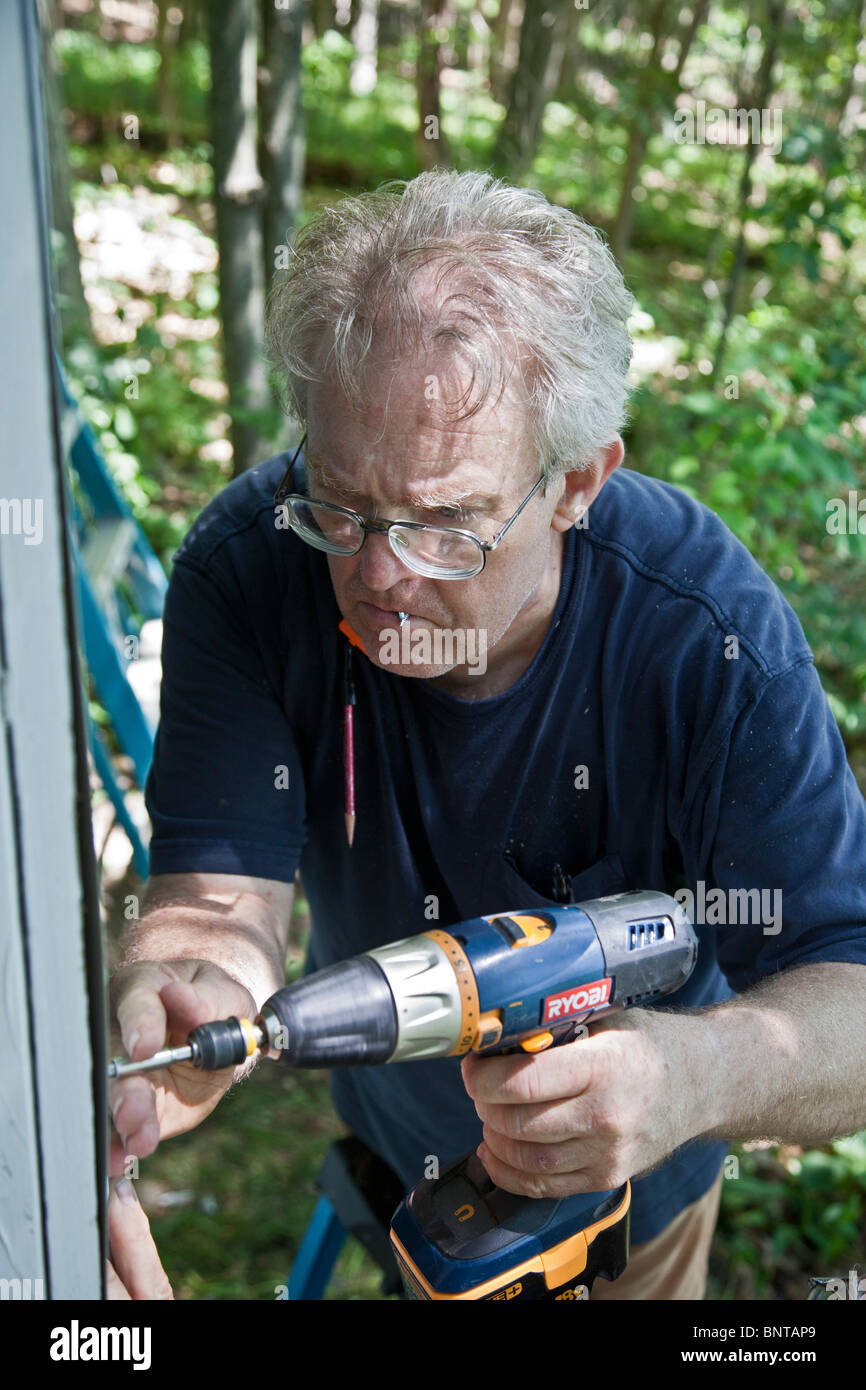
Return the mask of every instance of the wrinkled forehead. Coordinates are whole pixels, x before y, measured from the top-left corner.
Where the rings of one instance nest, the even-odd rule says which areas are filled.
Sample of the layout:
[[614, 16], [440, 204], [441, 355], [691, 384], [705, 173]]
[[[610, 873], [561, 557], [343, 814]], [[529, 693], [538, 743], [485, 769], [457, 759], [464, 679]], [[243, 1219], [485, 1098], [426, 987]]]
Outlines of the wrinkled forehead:
[[333, 373], [324, 382], [311, 384], [308, 397], [306, 454], [309, 477], [351, 496], [410, 501], [423, 506], [504, 495], [538, 472], [525, 392], [515, 372], [502, 391], [480, 399], [474, 397], [472, 368], [451, 351], [439, 351], [400, 361], [380, 352], [365, 365], [369, 390], [357, 404], [344, 392]]
[[364, 361], [363, 386], [359, 399], [344, 390], [334, 370], [325, 371], [322, 382], [311, 382], [307, 400], [307, 456], [309, 467], [366, 488], [368, 471], [386, 469], [389, 476], [422, 481], [447, 477], [460, 486], [507, 484], [510, 475], [522, 479], [537, 468], [528, 402], [520, 363], [511, 364], [504, 383], [485, 393], [480, 387], [478, 368], [453, 342], [410, 357], [400, 357], [381, 344]]

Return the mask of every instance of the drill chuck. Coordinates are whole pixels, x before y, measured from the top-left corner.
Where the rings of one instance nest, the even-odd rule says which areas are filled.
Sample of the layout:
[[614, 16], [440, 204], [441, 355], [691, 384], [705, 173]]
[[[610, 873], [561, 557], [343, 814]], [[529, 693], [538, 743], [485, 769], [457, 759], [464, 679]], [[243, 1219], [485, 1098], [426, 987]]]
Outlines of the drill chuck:
[[259, 1050], [263, 1041], [263, 1036], [259, 1028], [245, 1019], [230, 1018], [201, 1025], [190, 1033], [188, 1043], [192, 1050], [191, 1059], [196, 1067], [206, 1070], [216, 1070], [243, 1063], [247, 1057]]
[[379, 1064], [388, 1061], [394, 1053], [397, 1040], [397, 1021], [394, 995], [379, 964], [368, 954], [331, 966], [280, 990], [269, 999], [263, 1008], [259, 1021], [268, 1038], [267, 1054], [280, 1057], [294, 1067], [326, 1067]]

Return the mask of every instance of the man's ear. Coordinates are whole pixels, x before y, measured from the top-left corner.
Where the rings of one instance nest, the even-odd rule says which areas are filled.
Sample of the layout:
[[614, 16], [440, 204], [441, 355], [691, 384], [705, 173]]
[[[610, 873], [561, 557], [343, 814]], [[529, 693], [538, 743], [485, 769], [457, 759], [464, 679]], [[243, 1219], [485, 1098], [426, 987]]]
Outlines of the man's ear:
[[621, 463], [625, 452], [622, 438], [617, 434], [614, 440], [599, 452], [588, 467], [578, 470], [572, 470], [563, 475], [564, 486], [551, 521], [552, 528], [563, 533], [572, 528], [580, 519], [598, 495], [607, 479]]

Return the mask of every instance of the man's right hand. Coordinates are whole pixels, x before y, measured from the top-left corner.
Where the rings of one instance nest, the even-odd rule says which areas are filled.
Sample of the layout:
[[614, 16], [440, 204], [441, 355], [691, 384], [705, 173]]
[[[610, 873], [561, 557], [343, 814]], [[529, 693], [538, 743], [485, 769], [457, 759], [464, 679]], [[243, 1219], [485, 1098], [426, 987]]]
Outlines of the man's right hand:
[[[112, 1055], [124, 1053], [133, 1060], [142, 1060], [164, 1047], [184, 1045], [191, 1030], [200, 1024], [232, 1016], [253, 1018], [259, 1012], [250, 992], [218, 966], [202, 960], [185, 959], [166, 962], [141, 961], [119, 969], [110, 982]], [[235, 1066], [214, 1073], [197, 1069], [189, 1062], [110, 1082], [110, 1106], [114, 1125], [109, 1154], [109, 1175], [123, 1176], [128, 1156], [145, 1157], [156, 1149], [159, 1140], [190, 1130], [210, 1114], [235, 1079]]]

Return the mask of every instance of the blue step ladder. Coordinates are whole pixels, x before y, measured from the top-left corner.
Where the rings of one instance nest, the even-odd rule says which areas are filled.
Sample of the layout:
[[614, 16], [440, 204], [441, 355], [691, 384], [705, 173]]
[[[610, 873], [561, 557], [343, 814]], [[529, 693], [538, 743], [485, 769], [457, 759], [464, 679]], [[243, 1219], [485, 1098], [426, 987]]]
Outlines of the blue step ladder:
[[319, 1199], [292, 1266], [288, 1282], [288, 1296], [290, 1301], [322, 1299], [337, 1260], [345, 1242], [347, 1233], [328, 1198], [322, 1194]]
[[316, 1179], [321, 1194], [295, 1259], [288, 1281], [288, 1300], [316, 1300], [322, 1298], [347, 1235], [355, 1236], [383, 1272], [382, 1292], [386, 1295], [399, 1293], [402, 1283], [388, 1233], [391, 1215], [403, 1196], [402, 1186], [392, 1170], [355, 1136], [350, 1135], [332, 1143]]
[[[139, 786], [143, 789], [152, 757], [156, 723], [155, 711], [146, 713], [130, 679], [131, 660], [139, 655], [143, 624], [161, 618], [167, 585], [165, 573], [126, 501], [117, 490], [89, 426], [84, 421], [70, 389], [60, 359], [55, 359], [61, 440], [70, 483], [70, 516], [71, 546], [77, 578], [84, 653], [88, 671], [121, 750], [131, 759]], [[127, 808], [104, 735], [89, 715], [88, 736], [95, 769], [132, 847], [135, 869], [140, 878], [147, 879], [148, 852]]]

